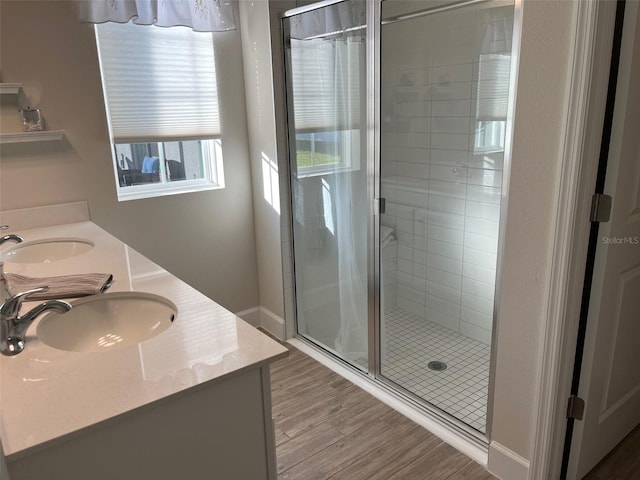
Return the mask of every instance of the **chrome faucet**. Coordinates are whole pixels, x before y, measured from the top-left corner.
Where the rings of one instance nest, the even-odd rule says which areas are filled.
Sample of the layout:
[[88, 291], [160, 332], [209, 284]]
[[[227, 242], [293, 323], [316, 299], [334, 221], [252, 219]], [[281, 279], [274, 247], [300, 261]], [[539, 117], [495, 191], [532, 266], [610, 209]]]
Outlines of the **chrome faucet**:
[[21, 316], [19, 314], [21, 307], [23, 301], [33, 294], [48, 291], [47, 285], [17, 294], [6, 299], [0, 307], [0, 353], [9, 356], [16, 355], [24, 350], [25, 342], [25, 332], [36, 318], [42, 313], [48, 310], [53, 310], [63, 313], [68, 311], [73, 307], [68, 302], [57, 300], [51, 300], [43, 302]]
[[8, 241], [12, 241], [16, 243], [20, 243], [24, 241], [24, 239], [18, 235], [14, 234], [9, 234], [4, 236], [0, 237], [0, 245]]

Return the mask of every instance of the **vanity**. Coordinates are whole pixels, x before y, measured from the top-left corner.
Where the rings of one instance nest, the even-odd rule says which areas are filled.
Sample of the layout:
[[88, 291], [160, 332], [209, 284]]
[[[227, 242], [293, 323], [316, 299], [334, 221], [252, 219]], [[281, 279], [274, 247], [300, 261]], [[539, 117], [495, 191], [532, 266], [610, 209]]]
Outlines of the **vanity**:
[[[194, 479], [255, 480], [276, 478], [274, 429], [272, 421], [269, 364], [287, 355], [287, 349], [86, 219], [64, 223], [77, 218], [65, 216], [59, 224], [3, 232], [20, 234], [27, 245], [43, 240], [44, 251], [52, 239], [83, 243], [89, 247], [32, 262], [25, 247], [21, 261], [7, 261], [6, 252], [18, 245], [5, 243], [0, 250], [5, 272], [32, 277], [42, 277], [99, 272], [112, 274], [114, 280], [107, 294], [134, 295], [126, 292], [138, 292], [166, 300], [176, 311], [171, 326], [138, 343], [117, 341], [118, 330], [96, 352], [74, 343], [57, 344], [57, 348], [39, 338], [39, 323], [56, 313], [42, 314], [27, 331], [25, 350], [17, 355], [0, 357], [0, 437], [10, 480], [135, 480]], [[25, 301], [23, 311], [38, 303]]]

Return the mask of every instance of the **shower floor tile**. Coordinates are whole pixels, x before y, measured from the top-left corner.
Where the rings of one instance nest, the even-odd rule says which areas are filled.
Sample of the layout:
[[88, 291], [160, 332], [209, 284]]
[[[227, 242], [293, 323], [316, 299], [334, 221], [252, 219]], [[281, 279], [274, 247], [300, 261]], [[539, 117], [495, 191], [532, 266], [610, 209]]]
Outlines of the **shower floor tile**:
[[[477, 341], [446, 328], [397, 309], [385, 314], [382, 352], [381, 371], [382, 375], [423, 399], [481, 432], [485, 432], [489, 375], [490, 346]], [[444, 362], [447, 366], [445, 370], [437, 371], [429, 369], [427, 365], [433, 361]]]

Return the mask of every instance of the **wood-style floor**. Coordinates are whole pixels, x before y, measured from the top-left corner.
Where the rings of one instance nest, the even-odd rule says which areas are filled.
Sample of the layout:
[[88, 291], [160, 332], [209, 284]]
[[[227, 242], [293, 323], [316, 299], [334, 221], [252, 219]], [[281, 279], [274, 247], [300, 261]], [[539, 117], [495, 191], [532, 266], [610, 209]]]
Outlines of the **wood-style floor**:
[[584, 478], [584, 480], [640, 480], [640, 426], [638, 426], [611, 452], [590, 472]]
[[[481, 466], [353, 384], [286, 343], [290, 351], [290, 356], [271, 365], [273, 409], [276, 431], [276, 445], [279, 480], [497, 480]], [[640, 425], [586, 476], [583, 480], [640, 480]]]
[[273, 364], [271, 370], [273, 413], [275, 421], [278, 480], [483, 480], [496, 479], [486, 469], [413, 422], [364, 391], [293, 347], [288, 346], [291, 352], [288, 357]]

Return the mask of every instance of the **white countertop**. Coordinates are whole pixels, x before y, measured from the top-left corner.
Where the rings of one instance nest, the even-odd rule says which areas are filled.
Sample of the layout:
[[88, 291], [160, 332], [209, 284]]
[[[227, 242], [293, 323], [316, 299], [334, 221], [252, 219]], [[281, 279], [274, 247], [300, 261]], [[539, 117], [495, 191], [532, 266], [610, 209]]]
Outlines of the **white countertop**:
[[[35, 335], [38, 319], [28, 330], [25, 351], [13, 357], [0, 356], [0, 436], [6, 457], [21, 455], [61, 437], [205, 383], [217, 381], [230, 374], [261, 366], [286, 356], [287, 349], [118, 240], [90, 221], [18, 231], [26, 241], [58, 237], [77, 237], [91, 240], [96, 246], [90, 251], [74, 257], [45, 264], [29, 264], [5, 263], [5, 272], [37, 277], [96, 272], [112, 273], [115, 281], [108, 292], [125, 291], [147, 292], [166, 297], [178, 307], [178, 314], [172, 326], [155, 337], [136, 345], [98, 353], [81, 353], [62, 351], [43, 344]], [[11, 248], [14, 244], [4, 244], [1, 251]]]

